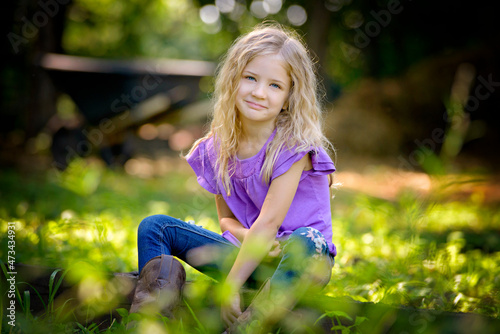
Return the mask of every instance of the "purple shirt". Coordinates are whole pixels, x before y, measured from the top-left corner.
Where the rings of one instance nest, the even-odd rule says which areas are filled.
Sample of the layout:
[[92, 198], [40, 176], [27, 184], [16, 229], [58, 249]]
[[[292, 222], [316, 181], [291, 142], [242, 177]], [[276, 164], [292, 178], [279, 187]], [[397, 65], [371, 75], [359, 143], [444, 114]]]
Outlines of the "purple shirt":
[[[299, 227], [313, 227], [322, 233], [328, 243], [330, 252], [334, 257], [336, 253], [336, 248], [332, 241], [332, 233], [329, 182], [327, 175], [335, 171], [334, 163], [322, 147], [316, 150], [298, 152], [290, 150], [285, 147], [281, 151], [273, 169], [271, 181], [286, 172], [296, 162], [300, 160], [307, 154], [311, 154], [312, 169], [303, 172], [294, 198], [282, 224], [277, 233], [277, 239], [284, 239]], [[212, 137], [200, 143], [192, 153], [188, 156], [187, 160], [197, 176], [198, 183], [208, 191], [214, 194], [221, 194], [234, 215], [244, 227], [250, 228], [258, 217], [268, 191], [269, 187], [262, 179], [260, 172], [265, 159], [267, 147], [274, 137], [276, 129], [261, 149], [255, 156], [241, 160], [236, 157], [231, 163], [235, 163], [235, 173], [230, 179], [233, 189], [230, 196], [227, 195], [216, 175], [215, 170], [216, 154]], [[238, 246], [236, 238], [226, 231], [222, 236]]]

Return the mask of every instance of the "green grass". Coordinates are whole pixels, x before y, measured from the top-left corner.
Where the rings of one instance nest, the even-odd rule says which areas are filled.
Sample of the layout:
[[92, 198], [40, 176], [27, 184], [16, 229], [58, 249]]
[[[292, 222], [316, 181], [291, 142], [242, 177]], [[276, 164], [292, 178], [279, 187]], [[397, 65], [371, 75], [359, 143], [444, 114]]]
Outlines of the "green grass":
[[[500, 319], [500, 214], [494, 205], [485, 205], [477, 193], [459, 202], [450, 199], [436, 191], [424, 198], [409, 192], [402, 193], [393, 202], [339, 189], [332, 206], [334, 240], [339, 250], [331, 281], [325, 291], [325, 295], [335, 297], [347, 296], [360, 301], [455, 312], [471, 312]], [[75, 161], [65, 173], [51, 172], [25, 175], [15, 171], [2, 172], [0, 176], [0, 218], [1, 222], [0, 255], [2, 260], [7, 258], [7, 222], [16, 222], [16, 262], [66, 269], [65, 278], [79, 286], [79, 303], [95, 314], [119, 306], [106, 292], [113, 289], [108, 273], [132, 271], [137, 269], [136, 229], [142, 218], [152, 214], [163, 213], [186, 220], [192, 219], [202, 226], [217, 231], [214, 199], [201, 188], [188, 168], [171, 172], [161, 177], [143, 179], [129, 176], [123, 172], [110, 170], [97, 163]], [[54, 300], [59, 281], [60, 272], [51, 276], [51, 296], [43, 314], [34, 315], [27, 311], [17, 317], [17, 325], [14, 329], [7, 325], [4, 310], [2, 329], [14, 333], [33, 332], [77, 332], [82, 333], [123, 332], [131, 316], [121, 309], [122, 320], [113, 316], [106, 328], [99, 327], [88, 315], [76, 314], [69, 300]], [[218, 328], [217, 314], [212, 309], [218, 298], [212, 282], [193, 270], [188, 270], [188, 278], [198, 280], [187, 292], [186, 302], [189, 311], [184, 319], [173, 322], [165, 318], [149, 318], [140, 322], [137, 333], [165, 327], [180, 333], [210, 333]], [[25, 285], [18, 283], [18, 303], [24, 307], [39, 296], [24, 294]], [[324, 308], [324, 314], [338, 316], [338, 312]]]

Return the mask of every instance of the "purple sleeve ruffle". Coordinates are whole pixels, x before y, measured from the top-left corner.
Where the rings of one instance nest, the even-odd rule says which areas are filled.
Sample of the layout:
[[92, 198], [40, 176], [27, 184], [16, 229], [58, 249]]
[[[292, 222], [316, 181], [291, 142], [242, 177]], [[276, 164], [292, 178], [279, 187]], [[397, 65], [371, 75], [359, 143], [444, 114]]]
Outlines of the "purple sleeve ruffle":
[[218, 190], [214, 168], [211, 162], [210, 155], [214, 153], [210, 151], [210, 143], [211, 139], [200, 143], [191, 153], [187, 158], [187, 161], [195, 173], [196, 174], [198, 183], [205, 189], [211, 193], [216, 194], [221, 194]]
[[312, 169], [305, 172], [308, 175], [312, 175], [316, 176], [323, 175], [327, 175], [332, 173], [336, 170], [333, 162], [329, 156], [323, 148], [318, 148], [320, 149], [315, 150], [295, 152], [288, 149], [284, 149], [280, 155], [275, 165], [273, 173], [271, 179], [272, 180], [288, 171], [292, 165], [302, 159], [308, 152], [311, 156], [312, 165]]

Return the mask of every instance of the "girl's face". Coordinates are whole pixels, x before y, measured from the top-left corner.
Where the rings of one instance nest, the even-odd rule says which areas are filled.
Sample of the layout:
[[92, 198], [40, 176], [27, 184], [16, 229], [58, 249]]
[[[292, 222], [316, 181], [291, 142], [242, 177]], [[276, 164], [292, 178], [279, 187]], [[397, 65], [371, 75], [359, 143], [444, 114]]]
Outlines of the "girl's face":
[[243, 71], [236, 99], [236, 105], [240, 118], [242, 122], [258, 122], [263, 125], [274, 125], [274, 121], [282, 109], [284, 108], [288, 97], [291, 86], [291, 79], [286, 70], [285, 63], [281, 57], [277, 55], [263, 55], [256, 57], [251, 61], [247, 65]]

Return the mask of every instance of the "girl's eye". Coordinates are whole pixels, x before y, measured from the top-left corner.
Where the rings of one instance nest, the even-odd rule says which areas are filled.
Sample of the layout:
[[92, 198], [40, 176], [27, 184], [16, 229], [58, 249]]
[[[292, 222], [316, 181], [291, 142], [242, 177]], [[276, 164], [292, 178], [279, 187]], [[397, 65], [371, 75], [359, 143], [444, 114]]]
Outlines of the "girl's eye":
[[252, 76], [245, 76], [246, 79], [254, 81], [257, 80]]
[[272, 87], [280, 89], [281, 87], [277, 84], [273, 84], [275, 83], [271, 84]]

